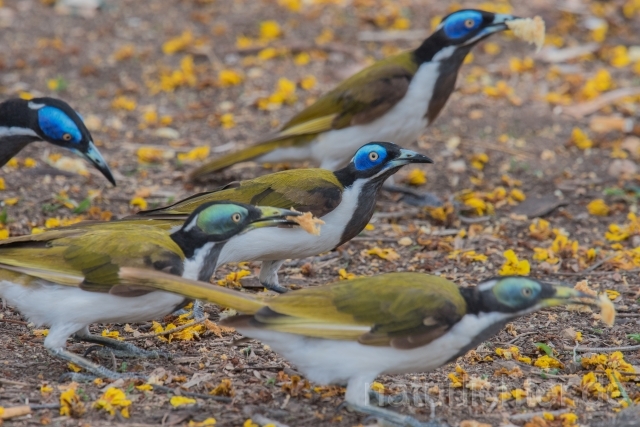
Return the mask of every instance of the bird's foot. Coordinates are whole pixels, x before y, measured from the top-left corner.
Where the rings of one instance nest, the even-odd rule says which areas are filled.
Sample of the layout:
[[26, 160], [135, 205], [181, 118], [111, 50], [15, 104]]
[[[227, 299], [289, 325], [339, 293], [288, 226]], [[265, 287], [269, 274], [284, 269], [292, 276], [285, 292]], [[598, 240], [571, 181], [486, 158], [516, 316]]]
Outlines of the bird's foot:
[[72, 363], [88, 372], [88, 374], [70, 373], [64, 374], [61, 376], [61, 380], [70, 378], [74, 380], [90, 381], [96, 378], [105, 378], [114, 380], [121, 379], [128, 379], [137, 378], [144, 379], [144, 376], [132, 373], [119, 373], [98, 365], [83, 357], [62, 348], [57, 349], [48, 349], [51, 354], [56, 357]]
[[193, 319], [197, 322], [203, 321], [205, 318], [204, 306], [202, 302], [198, 300], [194, 300], [192, 304], [192, 308], [191, 310], [184, 308], [176, 311], [171, 314], [177, 317], [182, 316], [189, 313], [188, 319]]
[[368, 415], [376, 419], [381, 426], [390, 427], [448, 427], [447, 423], [442, 423], [435, 421], [422, 422], [408, 415], [403, 415], [393, 411], [369, 405], [359, 405], [351, 403], [346, 404], [351, 410]]
[[369, 400], [370, 404], [374, 404], [380, 407], [382, 407], [401, 403], [405, 397], [401, 394], [389, 395], [382, 394], [374, 390], [369, 390]]
[[443, 204], [442, 200], [433, 193], [421, 193], [405, 187], [392, 185], [385, 185], [383, 189], [390, 192], [400, 193], [403, 194], [402, 201], [410, 205], [420, 207], [431, 207], [433, 208], [442, 206]]
[[102, 356], [111, 357], [112, 354], [118, 357], [133, 358], [146, 358], [155, 359], [162, 358], [171, 359], [172, 355], [168, 353], [154, 350], [151, 351], [142, 349], [130, 343], [96, 335], [76, 335], [77, 338], [83, 341], [98, 344], [114, 351], [108, 351], [95, 346], [90, 347], [84, 354], [85, 357], [93, 351], [98, 349], [98, 355]]
[[204, 305], [201, 301], [197, 300], [194, 300], [193, 303], [191, 314], [189, 317], [195, 320], [195, 322], [200, 322], [204, 320], [205, 318]]
[[290, 290], [283, 286], [278, 283], [271, 283], [261, 282], [262, 286], [270, 290], [280, 294], [285, 293], [289, 291]]

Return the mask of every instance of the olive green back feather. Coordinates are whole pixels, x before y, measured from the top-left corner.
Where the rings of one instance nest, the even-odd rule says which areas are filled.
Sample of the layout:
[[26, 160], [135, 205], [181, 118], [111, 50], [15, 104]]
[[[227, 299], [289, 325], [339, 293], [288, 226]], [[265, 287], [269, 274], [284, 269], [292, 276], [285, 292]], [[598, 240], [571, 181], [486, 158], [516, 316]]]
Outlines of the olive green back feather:
[[196, 195], [167, 207], [153, 210], [139, 212], [134, 218], [149, 218], [153, 217], [184, 219], [199, 206], [206, 202], [227, 200], [237, 202], [288, 209], [292, 208], [304, 212], [311, 212], [317, 217], [322, 217], [337, 207], [341, 200], [343, 188], [333, 172], [321, 169], [297, 169], [284, 171], [262, 176], [254, 179], [230, 184], [217, 190]]
[[408, 51], [379, 61], [343, 81], [335, 88], [321, 97], [314, 103], [299, 113], [286, 123], [280, 131], [257, 144], [206, 163], [190, 173], [190, 179], [197, 179], [205, 175], [219, 171], [236, 163], [250, 160], [277, 149], [308, 144], [320, 133], [350, 126], [369, 123], [385, 114], [405, 96], [411, 80], [417, 71], [418, 65], [413, 58], [412, 52]]
[[407, 349], [427, 344], [441, 336], [463, 317], [467, 309], [466, 303], [457, 286], [444, 278], [416, 273], [390, 273], [372, 277], [365, 277], [318, 287], [304, 289], [262, 300], [250, 295], [217, 287], [205, 283], [168, 275], [161, 272], [135, 269], [120, 269], [121, 280], [126, 284], [154, 287], [207, 301], [237, 310], [246, 315], [224, 319], [224, 323], [230, 326], [254, 327], [318, 338], [357, 341], [365, 345], [390, 346]]
[[0, 243], [0, 268], [5, 267], [9, 270], [44, 279], [64, 285], [79, 286], [88, 291], [110, 292], [112, 287], [119, 283], [118, 271], [121, 266], [160, 268], [181, 265], [184, 255], [182, 251], [165, 230], [151, 226], [143, 225], [138, 222], [125, 226], [100, 228], [96, 226], [87, 226], [80, 228], [53, 230], [40, 234], [4, 240]]

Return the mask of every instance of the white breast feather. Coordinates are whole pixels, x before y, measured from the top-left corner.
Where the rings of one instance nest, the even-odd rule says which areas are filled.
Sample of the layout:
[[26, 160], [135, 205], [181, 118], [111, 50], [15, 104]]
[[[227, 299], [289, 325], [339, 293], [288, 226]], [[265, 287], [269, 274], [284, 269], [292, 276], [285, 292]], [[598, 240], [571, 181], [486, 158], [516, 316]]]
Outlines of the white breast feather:
[[509, 318], [509, 315], [501, 313], [482, 313], [478, 315], [465, 315], [448, 333], [425, 346], [413, 349], [403, 350], [388, 347], [366, 346], [354, 341], [326, 340], [255, 328], [239, 328], [239, 332], [246, 336], [260, 340], [289, 360], [309, 379], [320, 384], [343, 384], [353, 377], [361, 375], [374, 377], [383, 374], [398, 374], [416, 372], [427, 372], [437, 369], [471, 342], [483, 330], [501, 320]]
[[320, 167], [331, 170], [335, 170], [345, 165], [348, 161], [361, 146], [373, 141], [386, 141], [393, 142], [401, 146], [406, 146], [414, 142], [428, 125], [426, 114], [438, 75], [440, 64], [439, 59], [444, 59], [445, 55], [433, 61], [424, 63], [420, 66], [412, 80], [405, 96], [383, 116], [367, 124], [351, 126], [343, 129], [329, 131], [321, 134], [312, 142], [304, 147], [296, 148], [284, 148], [275, 150], [259, 158], [259, 162], [314, 160], [319, 163]]
[[321, 218], [326, 223], [321, 226], [321, 231], [319, 236], [312, 235], [299, 228], [264, 228], [253, 230], [230, 239], [223, 248], [218, 261], [218, 266], [226, 263], [259, 260], [281, 260], [314, 256], [332, 249], [340, 242], [345, 227], [353, 216], [357, 206], [359, 194], [366, 180], [357, 180], [354, 184], [346, 189], [343, 193], [341, 202], [336, 209]]

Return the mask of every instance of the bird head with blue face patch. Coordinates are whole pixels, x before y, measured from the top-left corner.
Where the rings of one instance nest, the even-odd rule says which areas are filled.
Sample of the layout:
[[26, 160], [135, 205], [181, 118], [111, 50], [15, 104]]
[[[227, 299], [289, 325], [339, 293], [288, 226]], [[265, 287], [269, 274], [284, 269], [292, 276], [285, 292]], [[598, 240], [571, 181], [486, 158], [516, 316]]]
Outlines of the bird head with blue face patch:
[[[348, 166], [335, 172], [342, 183], [363, 179], [382, 182], [397, 171], [403, 166], [412, 163], [434, 163], [429, 157], [407, 149], [404, 149], [393, 143], [389, 142], [371, 142], [358, 149]], [[345, 179], [348, 177], [352, 179]]]
[[24, 101], [32, 117], [31, 126], [42, 140], [67, 149], [87, 159], [115, 186], [115, 181], [107, 163], [95, 145], [91, 135], [79, 114], [75, 111], [65, 102], [54, 98], [44, 97]]
[[445, 60], [449, 58], [456, 58], [461, 64], [466, 55], [475, 44], [493, 34], [507, 29], [506, 22], [519, 18], [513, 15], [499, 14], [473, 9], [464, 9], [452, 13], [444, 17], [433, 33], [415, 52], [426, 60]]
[[485, 313], [496, 312], [508, 315], [518, 316], [545, 308], [573, 303], [590, 305], [589, 300], [593, 301], [593, 306], [599, 306], [596, 298], [574, 289], [570, 287], [556, 286], [533, 279], [519, 276], [506, 276], [498, 278], [491, 279], [482, 283], [475, 288], [464, 288], [464, 292], [474, 292], [474, 297], [469, 299], [472, 303], [472, 310]]
[[186, 248], [200, 247], [209, 242], [224, 242], [236, 236], [259, 228], [285, 226], [290, 227], [298, 225], [287, 217], [301, 216], [303, 213], [286, 209], [264, 206], [255, 206], [247, 204], [227, 201], [217, 201], [202, 204], [187, 218], [181, 229], [171, 235], [181, 247]]

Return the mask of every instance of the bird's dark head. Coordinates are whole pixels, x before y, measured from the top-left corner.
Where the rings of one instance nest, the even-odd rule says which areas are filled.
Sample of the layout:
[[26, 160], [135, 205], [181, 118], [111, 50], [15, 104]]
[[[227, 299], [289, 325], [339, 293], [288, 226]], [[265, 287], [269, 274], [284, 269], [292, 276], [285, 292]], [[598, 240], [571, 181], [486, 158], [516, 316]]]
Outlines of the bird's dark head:
[[434, 163], [431, 159], [426, 156], [410, 150], [404, 149], [391, 142], [371, 142], [359, 148], [350, 162], [345, 168], [335, 172], [342, 183], [347, 185], [358, 179], [376, 180], [381, 182], [393, 174], [400, 168], [405, 165], [412, 163]]
[[56, 98], [42, 97], [25, 101], [28, 109], [33, 118], [31, 122], [33, 128], [40, 138], [55, 145], [66, 148], [90, 161], [114, 186], [115, 181], [107, 163], [95, 145], [89, 131], [86, 127], [80, 115], [65, 102]]
[[518, 18], [507, 14], [499, 14], [473, 9], [462, 9], [447, 15], [436, 28], [434, 32], [417, 51], [423, 60], [445, 60], [453, 56], [460, 58], [460, 63], [473, 46], [490, 35], [507, 29], [506, 22]]
[[221, 201], [202, 204], [187, 219], [177, 234], [182, 235], [182, 239], [189, 240], [197, 246], [207, 242], [221, 242], [226, 241], [237, 235], [242, 234], [254, 229], [284, 225], [295, 225], [286, 217], [293, 217], [301, 215], [301, 213], [285, 209], [261, 206], [256, 206], [240, 203]]
[[540, 309], [573, 303], [580, 304], [585, 304], [585, 299], [592, 300], [595, 306], [598, 301], [593, 297], [583, 293], [570, 287], [556, 286], [529, 278], [517, 276], [506, 276], [488, 280], [478, 285], [474, 290], [476, 294], [475, 302], [473, 303], [474, 311], [489, 313], [502, 313], [515, 317], [536, 311]]

